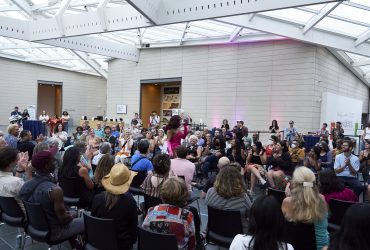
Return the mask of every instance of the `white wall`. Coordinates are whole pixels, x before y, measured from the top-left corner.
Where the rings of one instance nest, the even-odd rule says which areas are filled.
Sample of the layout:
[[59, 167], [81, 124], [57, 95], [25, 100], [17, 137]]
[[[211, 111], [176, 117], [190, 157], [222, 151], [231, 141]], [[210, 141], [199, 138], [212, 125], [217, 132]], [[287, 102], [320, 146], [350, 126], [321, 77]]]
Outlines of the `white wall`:
[[[8, 118], [15, 105], [20, 107], [21, 112], [28, 105], [32, 104], [37, 105], [37, 80], [63, 82], [63, 91], [62, 95], [63, 99], [63, 104], [62, 109], [69, 112], [75, 124], [78, 123], [82, 115], [86, 115], [90, 117], [94, 115], [101, 115], [106, 109], [106, 82], [105, 78], [85, 74], [68, 71], [39, 65], [0, 58], [0, 84], [1, 88], [0, 95], [0, 125], [5, 125], [9, 124]], [[101, 104], [101, 109], [96, 107]]]
[[203, 119], [209, 127], [220, 125], [222, 119], [229, 119], [233, 125], [236, 119], [243, 119], [250, 130], [267, 130], [272, 119], [277, 119], [281, 128], [287, 126], [289, 120], [294, 120], [298, 128], [305, 132], [318, 129], [320, 125], [320, 100], [322, 91], [334, 91], [339, 86], [343, 88], [339, 94], [362, 99], [364, 104], [368, 102], [367, 89], [361, 82], [336, 59], [324, 49], [310, 45], [289, 40], [266, 42], [174, 48], [154, 49], [146, 49], [141, 51], [139, 64], [121, 60], [114, 60], [109, 63], [109, 73], [107, 89], [107, 103], [108, 115], [114, 116], [116, 104], [128, 104], [128, 114], [124, 117], [127, 122], [132, 118], [134, 112], [139, 111], [140, 95], [140, 80], [178, 77], [182, 77], [182, 107], [185, 111], [190, 113], [195, 120]]

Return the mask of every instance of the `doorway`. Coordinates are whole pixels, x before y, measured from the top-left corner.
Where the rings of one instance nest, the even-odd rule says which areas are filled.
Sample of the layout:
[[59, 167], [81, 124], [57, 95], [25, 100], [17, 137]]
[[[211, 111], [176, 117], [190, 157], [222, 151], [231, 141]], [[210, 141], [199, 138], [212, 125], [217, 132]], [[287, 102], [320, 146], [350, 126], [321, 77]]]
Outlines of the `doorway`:
[[172, 78], [170, 79], [142, 80], [141, 83], [140, 113], [143, 123], [143, 127], [148, 127], [149, 122], [149, 118], [153, 111], [157, 112], [161, 119], [161, 125], [166, 125], [172, 115], [172, 110], [181, 108], [181, 78]]
[[49, 82], [39, 81], [38, 83], [37, 108], [37, 112], [36, 117], [38, 117], [42, 112], [44, 110], [46, 111], [46, 115], [47, 113], [51, 119], [55, 114], [59, 117], [61, 116], [62, 112], [62, 83], [58, 82]]

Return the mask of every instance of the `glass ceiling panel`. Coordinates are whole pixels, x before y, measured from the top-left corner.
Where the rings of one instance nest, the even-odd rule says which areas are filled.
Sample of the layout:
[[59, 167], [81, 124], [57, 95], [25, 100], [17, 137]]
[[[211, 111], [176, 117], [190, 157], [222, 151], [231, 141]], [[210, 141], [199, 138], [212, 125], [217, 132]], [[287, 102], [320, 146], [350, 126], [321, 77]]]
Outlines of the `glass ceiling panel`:
[[263, 11], [264, 16], [265, 14], [269, 16], [275, 17], [286, 20], [296, 22], [303, 24], [307, 22], [308, 20], [314, 16], [314, 15], [315, 14], [304, 11], [297, 9], [292, 8], [288, 9], [285, 9], [272, 11], [264, 12]]
[[329, 17], [326, 17], [320, 22], [316, 25], [317, 28], [321, 28], [330, 31], [334, 31], [340, 33], [349, 35], [354, 37], [358, 36], [369, 28], [362, 26], [343, 21], [334, 19]]
[[362, 5], [369, 7], [370, 7], [370, 1], [368, 0], [351, 0], [351, 2]]
[[365, 23], [370, 24], [370, 11], [365, 10], [361, 9], [346, 5], [340, 4], [337, 8], [332, 11], [332, 14], [340, 16]]

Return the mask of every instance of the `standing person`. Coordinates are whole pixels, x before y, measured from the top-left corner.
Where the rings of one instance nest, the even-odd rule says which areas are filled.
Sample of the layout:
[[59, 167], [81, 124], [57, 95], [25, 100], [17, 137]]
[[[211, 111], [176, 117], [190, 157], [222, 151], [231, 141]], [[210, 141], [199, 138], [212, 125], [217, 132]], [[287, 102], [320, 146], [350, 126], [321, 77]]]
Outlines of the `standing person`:
[[322, 128], [321, 129], [317, 131], [316, 135], [319, 135], [317, 136], [328, 138], [329, 136], [329, 131], [327, 129], [328, 124], [327, 123], [323, 123], [322, 126]]
[[62, 114], [61, 120], [62, 119], [63, 130], [67, 132], [68, 134], [68, 125], [70, 118], [69, 113], [66, 111], [65, 110]]
[[292, 121], [289, 121], [289, 127], [285, 128], [284, 131], [284, 139], [288, 141], [289, 142], [294, 140], [295, 136], [298, 132], [296, 128], [294, 126], [294, 121], [290, 120]]
[[342, 125], [340, 121], [337, 121], [335, 127], [336, 128], [333, 128], [331, 133], [333, 136], [333, 140], [332, 142], [333, 148], [336, 148], [336, 144], [337, 140], [345, 138], [344, 137], [344, 131], [342, 127]]
[[257, 250], [261, 249], [276, 250], [294, 250], [294, 248], [289, 244], [283, 242], [283, 237], [284, 217], [278, 203], [274, 197], [270, 196], [262, 196], [255, 201], [251, 207], [249, 214], [248, 227], [248, 231], [245, 235], [237, 234], [230, 246], [230, 250]]
[[55, 114], [51, 119], [50, 118], [48, 122], [50, 129], [50, 136], [53, 136], [53, 134], [55, 130], [58, 126], [60, 122], [60, 118], [59, 120], [58, 115]]
[[13, 111], [11, 112], [10, 116], [21, 116], [21, 112], [20, 114], [18, 106], [15, 106]]
[[73, 237], [84, 232], [84, 223], [83, 218], [76, 218], [76, 214], [71, 214], [65, 207], [63, 198], [64, 198], [63, 190], [56, 184], [52, 180], [52, 173], [54, 173], [54, 155], [58, 150], [54, 148], [49, 151], [45, 150], [33, 155], [32, 160], [32, 166], [36, 171], [36, 175], [31, 180], [26, 182], [22, 187], [19, 194], [20, 198], [23, 200], [34, 203], [40, 203], [47, 216], [47, 220], [51, 228], [51, 232], [50, 237], [51, 241], [56, 241], [61, 242], [70, 239], [70, 243], [74, 243], [72, 248], [75, 248], [75, 242], [72, 237]]
[[334, 170], [336, 174], [343, 183], [353, 189], [356, 195], [359, 196], [363, 190], [363, 187], [361, 183], [358, 178], [358, 173], [360, 166], [360, 162], [358, 157], [352, 154], [353, 145], [351, 140], [344, 140], [342, 146], [343, 153], [340, 154], [335, 157]]
[[160, 122], [160, 116], [158, 116], [156, 111], [152, 111], [152, 113], [149, 118], [149, 128], [152, 128], [152, 130], [155, 130], [159, 128]]
[[45, 110], [43, 110], [41, 115], [39, 117], [40, 122], [41, 120], [42, 126], [42, 133], [45, 137], [46, 136], [48, 135], [47, 128], [47, 124], [49, 120], [49, 116], [47, 115]]
[[370, 228], [370, 205], [367, 203], [360, 203], [351, 206], [347, 210], [343, 219], [342, 224], [339, 231], [333, 235], [328, 250], [370, 250], [370, 238], [368, 235]]
[[277, 120], [272, 120], [272, 123], [270, 127], [269, 126], [269, 130], [272, 136], [273, 135], [278, 136], [279, 134], [279, 128]]
[[24, 109], [24, 110], [21, 116], [22, 116], [22, 120], [26, 120], [30, 119], [30, 116], [27, 109]]
[[117, 235], [118, 249], [123, 250], [131, 250], [137, 239], [137, 231], [138, 219], [136, 202], [129, 190], [130, 185], [134, 177], [137, 173], [130, 171], [124, 164], [115, 164], [111, 169], [109, 174], [103, 177], [101, 181], [105, 191], [98, 194], [94, 197], [92, 206], [91, 215], [97, 217], [105, 219], [113, 219], [115, 230]]
[[17, 145], [19, 133], [19, 128], [18, 124], [10, 124], [8, 127], [8, 135], [5, 136], [4, 139], [8, 146], [14, 149], [17, 149]]
[[180, 131], [181, 121], [181, 117], [177, 115], [173, 116], [172, 116], [166, 128], [167, 139], [167, 143], [169, 154], [171, 157], [175, 157], [175, 149], [181, 145], [181, 139], [185, 139], [188, 132], [188, 124], [186, 123], [182, 126], [184, 126], [184, 131], [182, 132]]
[[316, 246], [317, 250], [322, 250], [323, 247], [328, 246], [329, 240], [327, 229], [328, 221], [328, 209], [324, 197], [319, 192], [314, 173], [306, 167], [299, 167], [294, 170], [292, 181], [286, 186], [286, 193], [287, 197], [283, 200], [282, 207], [282, 211], [288, 221], [304, 223], [313, 223], [315, 230]]
[[233, 131], [235, 134], [237, 139], [242, 143], [243, 143], [243, 137], [248, 137], [248, 129], [245, 125], [244, 127], [244, 121], [240, 120], [237, 120], [237, 124], [234, 128]]

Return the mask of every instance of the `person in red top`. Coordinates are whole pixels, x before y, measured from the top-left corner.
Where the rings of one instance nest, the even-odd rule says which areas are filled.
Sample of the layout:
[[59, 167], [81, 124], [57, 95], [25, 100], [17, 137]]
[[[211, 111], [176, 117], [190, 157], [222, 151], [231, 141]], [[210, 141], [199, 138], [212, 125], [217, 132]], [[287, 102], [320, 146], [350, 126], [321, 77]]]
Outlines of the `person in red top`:
[[180, 131], [181, 123], [181, 117], [177, 115], [173, 115], [175, 116], [172, 116], [166, 128], [167, 140], [168, 151], [170, 156], [176, 158], [175, 153], [176, 148], [180, 146], [181, 144], [181, 139], [185, 139], [188, 132], [188, 127], [187, 120], [184, 121], [184, 128], [183, 132]]
[[269, 157], [273, 155], [273, 148], [277, 143], [279, 140], [277, 136], [273, 135], [272, 135], [268, 142], [268, 144], [265, 148], [266, 157], [268, 158]]
[[324, 195], [326, 201], [328, 204], [330, 199], [336, 199], [344, 201], [357, 202], [358, 202], [358, 198], [355, 194], [351, 189], [345, 187], [344, 185], [336, 175], [334, 171], [330, 169], [328, 169], [320, 172], [319, 171], [318, 177], [319, 183], [320, 193]]

